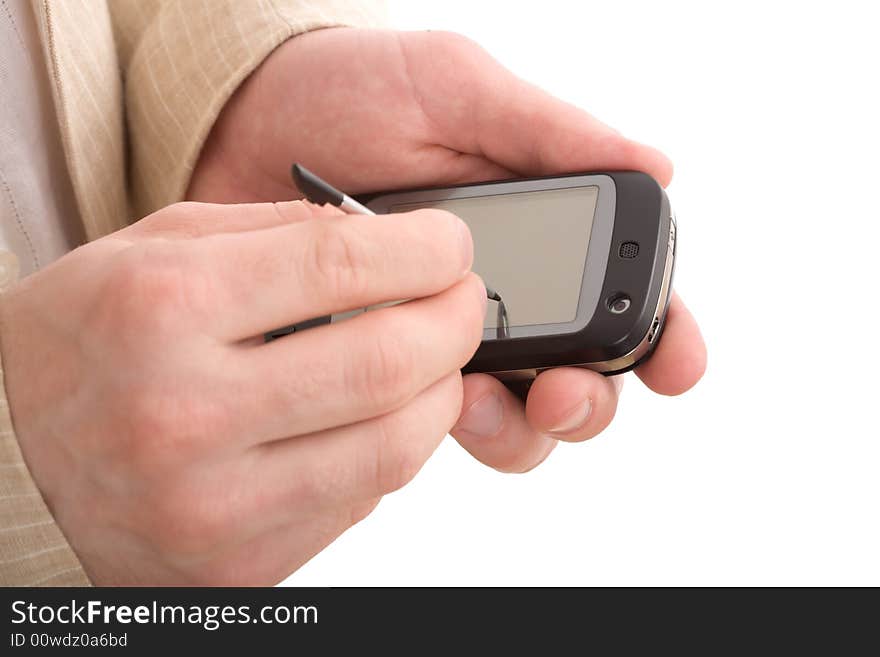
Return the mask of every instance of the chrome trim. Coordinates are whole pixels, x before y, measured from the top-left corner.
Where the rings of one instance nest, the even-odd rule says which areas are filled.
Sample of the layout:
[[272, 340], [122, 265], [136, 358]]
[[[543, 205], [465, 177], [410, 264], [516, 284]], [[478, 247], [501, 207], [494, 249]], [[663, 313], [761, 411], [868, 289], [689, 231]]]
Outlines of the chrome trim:
[[498, 372], [489, 372], [494, 376], [505, 383], [509, 382], [526, 381], [534, 379], [540, 371], [533, 368], [529, 369], [513, 370]]
[[344, 195], [339, 207], [348, 214], [357, 214], [374, 216], [376, 213], [371, 210], [354, 199], [346, 195]]

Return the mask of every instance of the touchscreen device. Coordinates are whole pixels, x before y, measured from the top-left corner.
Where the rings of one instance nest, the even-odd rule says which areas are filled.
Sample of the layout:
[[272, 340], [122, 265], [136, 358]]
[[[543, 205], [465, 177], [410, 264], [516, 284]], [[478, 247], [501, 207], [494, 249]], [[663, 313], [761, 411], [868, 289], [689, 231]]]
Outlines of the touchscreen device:
[[[454, 213], [468, 224], [475, 244], [473, 270], [485, 280], [490, 298], [481, 345], [463, 371], [492, 373], [523, 396], [534, 377], [543, 370], [561, 366], [585, 367], [609, 375], [631, 370], [650, 356], [661, 337], [671, 292], [676, 252], [676, 224], [666, 193], [650, 176], [639, 172], [595, 172], [377, 193], [355, 200], [337, 191], [297, 164], [293, 175], [306, 195], [360, 214], [400, 213], [423, 208], [439, 208]], [[368, 308], [316, 319], [273, 332], [268, 339], [372, 310]]]

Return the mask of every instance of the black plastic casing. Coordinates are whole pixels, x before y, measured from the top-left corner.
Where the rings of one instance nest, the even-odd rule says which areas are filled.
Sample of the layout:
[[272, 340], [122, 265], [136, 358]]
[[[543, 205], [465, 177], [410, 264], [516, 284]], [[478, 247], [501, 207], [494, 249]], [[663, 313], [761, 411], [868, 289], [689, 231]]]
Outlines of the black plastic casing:
[[[559, 334], [484, 340], [470, 362], [463, 368], [464, 372], [503, 372], [575, 365], [600, 365], [596, 369], [603, 370], [603, 365], [624, 358], [638, 348], [650, 331], [657, 315], [659, 298], [668, 254], [671, 214], [669, 203], [664, 191], [654, 179], [641, 172], [622, 171], [618, 172], [584, 172], [537, 178], [543, 180], [588, 175], [602, 175], [613, 179], [615, 196], [612, 237], [607, 257], [605, 275], [599, 300], [590, 320], [581, 330]], [[647, 351], [636, 360], [618, 368], [604, 369], [605, 374], [615, 374], [631, 369], [648, 358], [659, 340], [668, 303], [666, 298], [659, 310], [660, 325], [654, 328], [655, 336]], [[619, 294], [626, 294], [631, 299], [631, 307], [624, 313], [613, 314], [606, 303]], [[625, 258], [620, 255], [620, 247], [626, 242], [636, 242], [640, 247], [636, 258]], [[451, 186], [446, 189], [496, 184], [499, 180], [483, 183]], [[384, 192], [363, 198], [364, 203], [393, 192]]]

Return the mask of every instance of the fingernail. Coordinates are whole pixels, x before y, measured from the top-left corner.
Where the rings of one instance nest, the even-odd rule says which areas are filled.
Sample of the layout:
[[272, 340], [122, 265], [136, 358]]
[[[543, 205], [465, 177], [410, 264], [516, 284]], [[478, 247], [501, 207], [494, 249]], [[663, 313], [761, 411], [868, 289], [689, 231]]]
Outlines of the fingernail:
[[570, 433], [578, 429], [586, 423], [590, 414], [592, 405], [591, 400], [587, 398], [576, 406], [554, 427], [548, 432], [555, 434], [565, 434]]
[[475, 402], [465, 413], [456, 428], [478, 437], [489, 437], [496, 434], [501, 428], [503, 417], [503, 405], [499, 396], [495, 393], [490, 393]]

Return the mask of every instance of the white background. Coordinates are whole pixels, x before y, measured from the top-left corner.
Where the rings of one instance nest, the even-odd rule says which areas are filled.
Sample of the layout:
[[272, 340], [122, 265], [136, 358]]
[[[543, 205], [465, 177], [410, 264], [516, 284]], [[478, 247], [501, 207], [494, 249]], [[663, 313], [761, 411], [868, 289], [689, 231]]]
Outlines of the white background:
[[880, 388], [876, 381], [880, 327], [880, 47], [870, 3], [551, 1], [506, 2], [392, 1], [391, 15], [397, 27], [451, 29], [473, 37], [513, 71], [587, 110], [632, 137], [659, 147], [673, 159], [677, 171], [669, 192], [678, 217], [680, 258], [675, 285], [700, 320], [709, 348], [709, 369], [701, 385], [681, 398], [660, 398], [629, 375], [616, 420], [604, 434], [584, 444], [561, 445], [541, 467], [526, 475], [502, 475], [479, 465], [449, 437], [412, 484], [385, 499], [370, 518], [352, 529], [288, 580], [295, 585], [429, 585], [880, 584]]

